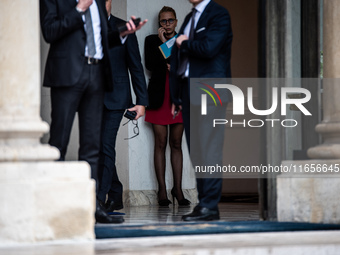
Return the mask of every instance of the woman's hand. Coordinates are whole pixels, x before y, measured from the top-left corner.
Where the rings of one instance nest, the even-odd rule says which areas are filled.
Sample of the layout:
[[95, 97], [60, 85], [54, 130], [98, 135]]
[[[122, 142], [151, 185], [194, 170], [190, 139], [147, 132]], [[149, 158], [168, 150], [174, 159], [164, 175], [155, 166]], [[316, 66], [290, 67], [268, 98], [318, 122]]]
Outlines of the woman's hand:
[[163, 43], [167, 41], [165, 37], [165, 34], [166, 30], [162, 27], [161, 26], [158, 30], [158, 36], [159, 38]]
[[171, 113], [173, 116], [173, 120], [177, 115], [178, 117], [179, 112], [182, 110], [182, 106], [180, 105], [176, 106], [175, 104], [172, 104], [171, 109]]

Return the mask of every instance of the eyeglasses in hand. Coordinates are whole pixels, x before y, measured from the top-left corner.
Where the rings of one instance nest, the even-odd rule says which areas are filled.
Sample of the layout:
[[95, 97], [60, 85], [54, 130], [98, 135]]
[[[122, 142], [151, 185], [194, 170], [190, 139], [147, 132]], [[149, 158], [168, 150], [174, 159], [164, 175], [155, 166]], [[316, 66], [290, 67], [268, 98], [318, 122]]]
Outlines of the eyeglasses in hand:
[[168, 24], [173, 24], [176, 19], [162, 19], [164, 20], [160, 20], [159, 23], [162, 25], [166, 25], [168, 21], [170, 23]]
[[131, 121], [133, 121], [132, 122], [135, 126], [134, 125], [133, 131], [135, 135], [129, 138], [124, 138], [124, 140], [128, 140], [133, 138], [139, 135], [139, 131], [138, 122], [137, 120], [130, 120], [128, 121], [127, 122], [123, 124], [123, 126], [130, 122]]

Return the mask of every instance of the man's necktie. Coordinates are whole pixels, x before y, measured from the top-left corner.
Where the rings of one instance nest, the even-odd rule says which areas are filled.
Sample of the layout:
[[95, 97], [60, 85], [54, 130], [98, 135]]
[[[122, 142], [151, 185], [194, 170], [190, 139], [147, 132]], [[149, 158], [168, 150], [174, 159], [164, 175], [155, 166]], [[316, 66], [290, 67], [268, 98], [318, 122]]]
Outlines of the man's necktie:
[[[187, 55], [183, 55], [183, 53], [180, 57], [180, 64], [177, 73], [177, 75], [182, 77], [185, 74], [189, 60]], [[194, 37], [195, 19], [195, 15], [197, 11], [194, 7], [192, 10], [191, 24], [189, 32], [189, 40], [192, 40]]]
[[88, 55], [93, 58], [96, 53], [96, 49], [95, 45], [93, 28], [92, 23], [91, 14], [90, 9], [87, 9], [85, 13], [85, 17], [86, 33], [86, 37], [88, 49]]

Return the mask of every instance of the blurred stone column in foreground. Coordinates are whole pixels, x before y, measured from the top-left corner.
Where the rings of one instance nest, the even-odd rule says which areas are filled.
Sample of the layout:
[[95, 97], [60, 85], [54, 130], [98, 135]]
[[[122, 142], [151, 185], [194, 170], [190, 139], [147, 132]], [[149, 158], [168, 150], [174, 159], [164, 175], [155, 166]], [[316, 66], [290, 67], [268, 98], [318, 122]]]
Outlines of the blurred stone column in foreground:
[[290, 167], [291, 165], [295, 166], [296, 172], [294, 173], [281, 174], [278, 178], [277, 192], [278, 194], [277, 200], [278, 216], [278, 221], [292, 221], [326, 223], [340, 223], [340, 202], [338, 198], [340, 190], [340, 84], [340, 43], [340, 15], [340, 1], [336, 0], [325, 0], [323, 3], [323, 37], [324, 51], [323, 68], [324, 72], [323, 87], [323, 121], [316, 126], [316, 131], [322, 135], [324, 143], [308, 150], [308, 156], [313, 160], [297, 161], [284, 161], [283, 165]]
[[340, 26], [339, 28], [340, 18], [339, 14], [340, 10], [340, 2], [335, 0], [326, 0], [324, 3], [324, 32], [323, 66], [324, 73], [323, 86], [323, 121], [316, 126], [316, 131], [322, 135], [323, 140], [323, 144], [309, 149], [308, 152], [309, 157], [319, 159], [340, 159], [340, 80]]
[[29, 1], [15, 0], [0, 0], [0, 7], [0, 204], [0, 245], [15, 242], [32, 242], [61, 239], [94, 239], [94, 209], [95, 205], [94, 184], [90, 177], [90, 169], [87, 163], [81, 162], [55, 162], [59, 157], [59, 151], [55, 148], [40, 143], [40, 137], [50, 129], [47, 124], [40, 119], [40, 81], [39, 4], [38, 0]]

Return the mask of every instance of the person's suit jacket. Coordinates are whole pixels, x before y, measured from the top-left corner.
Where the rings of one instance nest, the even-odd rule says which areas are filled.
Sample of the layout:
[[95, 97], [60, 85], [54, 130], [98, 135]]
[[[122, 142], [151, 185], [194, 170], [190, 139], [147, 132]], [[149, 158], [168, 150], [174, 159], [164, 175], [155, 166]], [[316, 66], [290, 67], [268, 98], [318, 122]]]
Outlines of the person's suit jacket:
[[161, 107], [164, 100], [166, 72], [167, 68], [167, 62], [168, 60], [164, 58], [161, 52], [158, 47], [163, 43], [159, 38], [157, 33], [146, 37], [145, 40], [145, 65], [147, 69], [151, 72], [151, 76], [149, 80], [148, 86], [149, 104], [149, 109], [156, 109]]
[[[46, 63], [43, 85], [47, 87], [60, 87], [73, 86], [79, 81], [82, 70], [85, 64], [85, 57], [84, 57], [86, 41], [86, 34], [84, 28], [84, 23], [81, 15], [75, 8], [77, 4], [77, 0], [40, 0], [40, 16], [42, 33], [46, 42], [50, 44], [50, 48]], [[102, 43], [104, 56], [103, 60], [105, 68], [105, 77], [107, 80], [105, 84], [107, 90], [112, 89], [112, 82], [110, 72], [110, 64], [108, 60], [109, 41], [111, 46], [113, 46], [121, 44], [118, 32], [114, 32], [108, 31], [107, 18], [107, 14], [104, 0], [96, 0], [100, 16]]]
[[[130, 34], [124, 44], [110, 49], [109, 52], [109, 57], [111, 64], [111, 71], [113, 82], [113, 90], [105, 93], [105, 98], [104, 103], [107, 109], [111, 110], [126, 109], [132, 106], [131, 88], [128, 69], [130, 72], [133, 89], [136, 96], [136, 104], [147, 106], [148, 104], [148, 99], [146, 83], [143, 67], [141, 63], [141, 58], [137, 38], [135, 34]], [[111, 31], [117, 31], [117, 25], [126, 21], [110, 15], [109, 24]]]
[[[206, 7], [199, 19], [194, 32], [194, 39], [192, 40], [183, 41], [180, 50], [175, 45], [172, 49], [172, 53], [170, 75], [170, 88], [171, 98], [174, 104], [181, 105], [181, 89], [179, 85], [181, 77], [176, 74], [179, 64], [179, 55], [187, 55], [189, 59], [189, 78], [201, 78], [205, 77], [210, 78], [227, 78], [231, 77], [231, 70], [230, 65], [232, 33], [231, 24], [229, 12], [223, 7], [212, 1], [206, 6]], [[179, 31], [179, 35], [182, 34], [191, 17], [191, 13], [186, 16], [184, 23]]]

